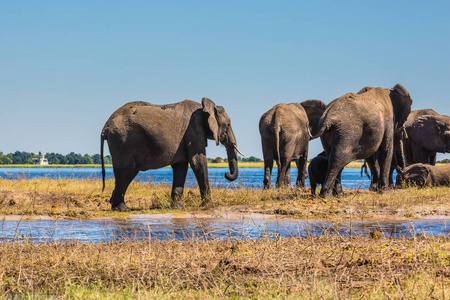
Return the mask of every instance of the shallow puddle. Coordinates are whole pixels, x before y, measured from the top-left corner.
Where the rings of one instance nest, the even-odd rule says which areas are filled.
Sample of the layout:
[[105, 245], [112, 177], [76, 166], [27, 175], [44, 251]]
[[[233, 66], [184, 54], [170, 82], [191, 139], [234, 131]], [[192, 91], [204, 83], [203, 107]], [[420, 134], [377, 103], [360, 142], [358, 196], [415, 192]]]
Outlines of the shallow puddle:
[[128, 219], [64, 220], [34, 220], [30, 221], [16, 220], [6, 220], [0, 221], [0, 241], [9, 241], [16, 242], [25, 240], [37, 243], [54, 242], [80, 241], [84, 243], [100, 243], [118, 241], [160, 240], [187, 240], [200, 239], [204, 240], [219, 239], [252, 239], [275, 238], [328, 234], [337, 234], [345, 236], [354, 235], [369, 236], [370, 232], [377, 231], [384, 237], [408, 237], [420, 235], [450, 235], [449, 219], [422, 219], [418, 220], [386, 221], [381, 220], [373, 221], [344, 221], [338, 222], [315, 220], [287, 219], [277, 219], [272, 216], [255, 214], [245, 215], [223, 215], [219, 216], [193, 215], [160, 214], [158, 215], [133, 215]]

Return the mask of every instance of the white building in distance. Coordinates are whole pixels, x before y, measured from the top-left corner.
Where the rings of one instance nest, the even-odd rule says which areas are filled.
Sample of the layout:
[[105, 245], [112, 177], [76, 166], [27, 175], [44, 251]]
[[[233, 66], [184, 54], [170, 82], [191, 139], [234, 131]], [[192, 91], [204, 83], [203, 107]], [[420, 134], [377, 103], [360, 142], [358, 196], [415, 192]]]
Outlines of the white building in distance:
[[33, 162], [34, 165], [48, 165], [48, 161], [45, 157], [44, 155], [43, 155], [38, 158], [40, 159], [34, 159]]

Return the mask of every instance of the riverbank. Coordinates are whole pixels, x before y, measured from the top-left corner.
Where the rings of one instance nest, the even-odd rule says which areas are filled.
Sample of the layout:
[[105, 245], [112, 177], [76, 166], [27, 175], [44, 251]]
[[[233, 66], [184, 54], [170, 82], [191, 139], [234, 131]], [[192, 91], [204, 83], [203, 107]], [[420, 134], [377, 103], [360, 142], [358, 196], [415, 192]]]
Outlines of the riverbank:
[[450, 294], [450, 239], [446, 237], [430, 237], [390, 239], [373, 237], [310, 236], [301, 238], [272, 239], [233, 241], [201, 241], [195, 240], [184, 242], [120, 242], [101, 244], [70, 243], [66, 244], [0, 243], [0, 268], [2, 275], [0, 282], [0, 294], [1, 298], [92, 299], [210, 299], [214, 298], [248, 299], [439, 299], [447, 299]]
[[127, 218], [131, 214], [189, 213], [194, 215], [239, 214], [259, 213], [273, 215], [280, 218], [317, 219], [332, 220], [407, 219], [449, 217], [450, 187], [415, 189], [393, 190], [387, 193], [380, 194], [366, 190], [346, 189], [344, 197], [327, 199], [312, 197], [309, 188], [303, 189], [290, 188], [265, 190], [240, 188], [241, 189], [212, 188], [212, 204], [206, 208], [202, 207], [198, 188], [186, 188], [183, 198], [180, 203], [185, 208], [181, 210], [173, 210], [170, 205], [171, 185], [157, 185], [140, 182], [132, 182], [125, 197], [127, 205], [133, 210], [129, 213], [111, 212], [109, 201], [114, 185], [114, 180], [106, 180], [106, 189], [103, 193], [101, 180], [37, 179], [7, 180], [3, 178], [0, 182], [0, 215], [4, 218], [34, 219], [43, 217], [58, 219]]
[[[348, 236], [340, 234], [284, 238], [274, 235], [257, 240], [220, 240], [154, 241], [146, 240], [139, 242], [129, 240], [99, 244], [74, 242], [60, 243], [35, 243], [22, 236], [14, 243], [0, 242], [0, 298], [92, 299], [180, 299], [242, 298], [307, 299], [379, 299], [383, 298], [428, 299], [446, 299], [450, 294], [450, 236], [427, 236], [389, 239], [375, 230], [369, 236]], [[3, 220], [127, 218], [137, 214], [152, 215], [156, 218], [187, 218], [213, 218], [219, 215], [257, 217], [264, 214], [277, 218], [340, 220], [362, 220], [436, 218], [449, 218], [450, 188], [436, 188], [397, 190], [382, 194], [361, 190], [346, 190], [345, 197], [328, 199], [312, 198], [309, 189], [290, 188], [273, 190], [227, 189], [212, 188], [212, 207], [202, 208], [198, 188], [186, 188], [182, 203], [186, 209], [176, 210], [170, 208], [170, 186], [133, 182], [127, 191], [126, 202], [133, 211], [125, 213], [112, 212], [108, 201], [114, 186], [114, 180], [107, 180], [104, 193], [100, 180], [38, 179], [24, 180], [0, 180], [0, 226]], [[108, 240], [108, 230], [104, 228], [105, 240]]]

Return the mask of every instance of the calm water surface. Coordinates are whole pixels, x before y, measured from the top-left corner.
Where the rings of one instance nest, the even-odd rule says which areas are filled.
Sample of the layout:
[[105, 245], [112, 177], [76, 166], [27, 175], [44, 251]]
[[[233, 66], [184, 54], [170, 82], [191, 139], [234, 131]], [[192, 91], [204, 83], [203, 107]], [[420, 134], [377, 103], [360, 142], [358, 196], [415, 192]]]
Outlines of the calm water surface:
[[407, 237], [425, 235], [450, 235], [448, 219], [413, 220], [403, 221], [354, 221], [334, 222], [315, 220], [276, 219], [265, 217], [228, 218], [224, 217], [210, 218], [172, 218], [170, 214], [155, 217], [134, 215], [130, 219], [74, 220], [7, 221], [0, 221], [0, 241], [10, 241], [14, 242], [26, 240], [37, 243], [52, 242], [77, 241], [85, 243], [100, 243], [118, 241], [164, 240], [221, 239], [256, 239], [293, 237], [313, 235], [332, 234], [337, 234], [345, 236], [356, 235], [368, 236], [371, 231], [379, 231], [385, 237]]

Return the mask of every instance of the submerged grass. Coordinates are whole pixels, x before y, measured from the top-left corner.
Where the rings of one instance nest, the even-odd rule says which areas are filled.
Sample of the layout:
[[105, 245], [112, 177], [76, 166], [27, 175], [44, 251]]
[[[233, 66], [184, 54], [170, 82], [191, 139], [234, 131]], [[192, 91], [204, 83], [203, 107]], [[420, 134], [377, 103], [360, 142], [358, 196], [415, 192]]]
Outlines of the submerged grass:
[[[345, 197], [326, 199], [311, 197], [309, 188], [304, 189], [290, 188], [266, 190], [242, 188], [238, 189], [220, 188], [212, 188], [212, 205], [206, 208], [202, 206], [198, 188], [186, 188], [181, 203], [185, 208], [182, 212], [206, 212], [220, 209], [244, 212], [258, 212], [282, 215], [287, 217], [327, 219], [355, 218], [359, 219], [380, 218], [417, 218], [433, 216], [450, 216], [450, 209], [448, 205], [450, 198], [450, 187], [434, 187], [421, 189], [413, 188], [392, 191], [381, 194], [364, 190], [345, 190]], [[21, 180], [0, 180], [0, 215], [44, 215], [57, 218], [91, 218], [112, 217], [127, 217], [128, 213], [111, 212], [109, 201], [114, 185], [114, 180], [106, 180], [106, 189], [102, 193], [102, 184], [100, 180], [40, 179], [25, 179]], [[125, 197], [127, 205], [132, 209], [132, 213], [150, 213], [177, 212], [171, 208], [170, 192], [172, 187], [166, 185], [158, 185], [141, 182], [132, 182]]]
[[74, 243], [66, 244], [0, 243], [0, 296], [8, 298], [120, 299], [144, 299], [148, 298], [169, 299], [241, 298], [260, 299], [357, 299], [365, 298], [376, 299], [448, 299], [450, 295], [450, 237], [431, 237], [391, 239], [373, 239], [366, 237], [346, 237], [334, 236], [311, 236], [299, 238], [232, 241], [214, 241], [120, 242], [101, 244], [90, 244]]

